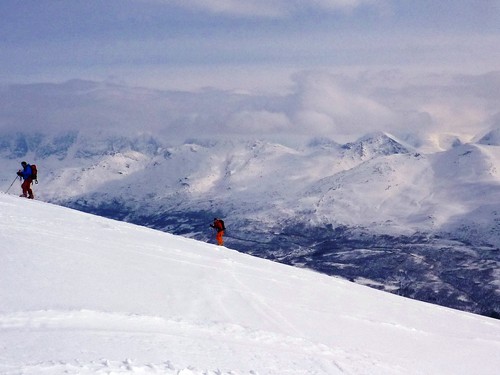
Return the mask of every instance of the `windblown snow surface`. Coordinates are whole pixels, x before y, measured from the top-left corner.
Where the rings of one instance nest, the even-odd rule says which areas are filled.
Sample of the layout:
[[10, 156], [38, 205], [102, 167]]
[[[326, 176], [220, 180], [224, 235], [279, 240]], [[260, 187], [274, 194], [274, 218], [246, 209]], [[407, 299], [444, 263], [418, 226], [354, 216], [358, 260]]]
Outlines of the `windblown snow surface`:
[[246, 255], [233, 250], [36, 201], [0, 194], [0, 373], [5, 375], [24, 374], [142, 374], [213, 375], [232, 374], [475, 374], [498, 374], [500, 367], [500, 321], [403, 298], [336, 278]]

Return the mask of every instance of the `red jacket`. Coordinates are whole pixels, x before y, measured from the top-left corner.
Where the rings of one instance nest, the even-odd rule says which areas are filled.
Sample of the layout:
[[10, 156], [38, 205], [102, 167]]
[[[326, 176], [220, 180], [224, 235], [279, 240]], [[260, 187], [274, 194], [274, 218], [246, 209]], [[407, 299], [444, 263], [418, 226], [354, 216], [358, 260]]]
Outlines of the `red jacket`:
[[215, 220], [214, 219], [214, 223], [211, 226], [217, 230], [217, 232], [219, 232], [225, 230], [223, 221], [219, 219]]

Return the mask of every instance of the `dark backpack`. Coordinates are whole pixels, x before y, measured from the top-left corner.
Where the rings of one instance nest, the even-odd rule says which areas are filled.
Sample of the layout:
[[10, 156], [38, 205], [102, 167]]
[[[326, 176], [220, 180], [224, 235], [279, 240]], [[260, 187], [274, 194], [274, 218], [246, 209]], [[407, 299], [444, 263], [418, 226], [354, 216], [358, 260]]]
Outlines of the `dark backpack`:
[[219, 219], [220, 225], [221, 223], [222, 230], [226, 230], [224, 222], [222, 219]]
[[31, 173], [32, 180], [36, 183], [34, 184], [38, 184], [37, 177], [37, 169], [36, 165], [32, 164], [31, 165], [31, 169], [32, 175]]

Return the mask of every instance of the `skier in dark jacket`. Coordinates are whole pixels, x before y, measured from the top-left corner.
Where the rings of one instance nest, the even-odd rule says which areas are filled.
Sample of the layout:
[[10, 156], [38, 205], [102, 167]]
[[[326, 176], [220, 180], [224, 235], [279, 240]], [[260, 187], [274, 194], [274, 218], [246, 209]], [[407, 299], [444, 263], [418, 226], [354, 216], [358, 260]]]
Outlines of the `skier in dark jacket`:
[[216, 233], [216, 238], [218, 245], [222, 246], [224, 244], [223, 237], [225, 229], [224, 221], [223, 220], [218, 218], [214, 218], [213, 224], [209, 225], [216, 230], [217, 234]]
[[19, 196], [23, 197], [26, 197], [30, 199], [34, 199], [33, 190], [32, 192], [31, 186], [33, 179], [32, 171], [31, 166], [24, 161], [21, 164], [23, 168], [23, 170], [19, 170], [16, 174], [24, 180], [21, 186], [22, 190], [22, 195]]

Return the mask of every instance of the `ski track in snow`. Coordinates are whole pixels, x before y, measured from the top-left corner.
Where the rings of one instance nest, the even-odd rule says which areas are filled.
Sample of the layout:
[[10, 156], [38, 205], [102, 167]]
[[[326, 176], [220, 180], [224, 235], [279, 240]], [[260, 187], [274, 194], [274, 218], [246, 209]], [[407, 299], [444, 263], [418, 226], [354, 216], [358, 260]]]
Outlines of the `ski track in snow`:
[[[130, 346], [143, 346], [144, 350], [149, 349], [153, 342], [168, 348], [175, 342], [176, 350], [189, 347], [196, 352], [203, 350], [200, 346], [224, 346], [230, 343], [232, 347], [226, 347], [229, 356], [234, 349], [243, 350], [252, 347], [260, 347], [252, 355], [257, 356], [260, 351], [264, 356], [268, 348], [269, 352], [289, 352], [291, 358], [298, 362], [306, 359], [299, 356], [309, 353], [313, 356], [305, 360], [322, 362], [315, 365], [324, 369], [323, 374], [338, 374], [345, 373], [333, 359], [339, 353], [322, 344], [315, 344], [306, 340], [272, 332], [251, 330], [235, 324], [210, 323], [204, 324], [178, 320], [167, 320], [160, 317], [86, 310], [66, 311], [47, 310], [4, 314], [0, 315], [0, 329], [5, 337], [10, 337], [12, 342], [30, 346], [29, 342], [43, 336], [45, 341], [54, 332], [54, 340], [63, 340], [59, 342], [51, 341], [51, 352], [59, 352], [58, 348], [72, 344], [72, 337], [80, 337], [79, 333], [83, 333], [87, 336], [91, 333], [96, 339], [97, 346], [99, 340], [108, 341], [114, 339], [128, 342]], [[27, 375], [46, 374], [142, 374], [217, 375], [262, 374], [257, 369], [248, 371], [213, 369], [197, 369], [191, 366], [183, 367], [169, 360], [159, 363], [141, 363], [137, 360], [126, 358], [121, 361], [104, 359], [96, 360], [72, 359], [52, 361], [42, 361], [29, 363], [5, 365], [0, 353], [0, 373], [4, 375], [23, 374]], [[265, 372], [265, 374], [280, 374], [287, 366], [275, 368]], [[277, 358], [278, 364], [284, 360]]]

